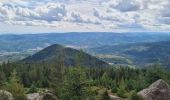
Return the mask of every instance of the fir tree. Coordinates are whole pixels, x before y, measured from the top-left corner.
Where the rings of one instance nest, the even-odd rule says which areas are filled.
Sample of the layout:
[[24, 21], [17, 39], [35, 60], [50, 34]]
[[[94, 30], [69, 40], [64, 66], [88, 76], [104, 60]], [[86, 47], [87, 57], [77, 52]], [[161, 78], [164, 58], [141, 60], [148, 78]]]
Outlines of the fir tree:
[[17, 78], [17, 74], [16, 70], [12, 70], [14, 71], [11, 73], [10, 79], [9, 77], [9, 82], [5, 85], [5, 89], [11, 93], [12, 93], [15, 99], [18, 100], [26, 100], [26, 98], [24, 92], [24, 88], [22, 84], [20, 82], [18, 76]]

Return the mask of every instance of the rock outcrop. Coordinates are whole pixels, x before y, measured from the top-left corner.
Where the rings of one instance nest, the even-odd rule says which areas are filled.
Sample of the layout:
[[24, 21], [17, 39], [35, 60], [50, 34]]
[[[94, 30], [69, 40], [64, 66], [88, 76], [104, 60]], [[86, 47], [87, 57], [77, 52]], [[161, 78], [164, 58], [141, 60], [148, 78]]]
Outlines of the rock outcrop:
[[42, 95], [41, 97], [40, 93], [30, 93], [32, 94], [27, 94], [27, 99], [30, 100], [42, 100]]
[[125, 100], [120, 97], [113, 95], [109, 95], [111, 100]]
[[147, 88], [139, 92], [138, 95], [142, 96], [144, 100], [170, 100], [170, 87], [166, 82], [161, 79], [157, 81], [152, 84]]
[[27, 94], [27, 99], [30, 100], [58, 100], [56, 96], [51, 93], [33, 93], [31, 94]]
[[13, 100], [13, 96], [12, 95], [10, 92], [4, 90], [0, 90], [0, 100]]

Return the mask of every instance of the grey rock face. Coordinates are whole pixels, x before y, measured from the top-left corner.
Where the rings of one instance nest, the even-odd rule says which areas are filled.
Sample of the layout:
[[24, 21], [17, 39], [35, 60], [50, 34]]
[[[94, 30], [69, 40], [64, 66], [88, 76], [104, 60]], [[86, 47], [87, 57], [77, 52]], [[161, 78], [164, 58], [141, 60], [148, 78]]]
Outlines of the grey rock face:
[[12, 95], [10, 92], [4, 90], [0, 90], [0, 100], [13, 100], [13, 96]]
[[147, 88], [139, 92], [138, 95], [142, 96], [144, 99], [145, 100], [170, 100], [170, 87], [166, 82], [161, 79], [157, 81], [152, 84]]

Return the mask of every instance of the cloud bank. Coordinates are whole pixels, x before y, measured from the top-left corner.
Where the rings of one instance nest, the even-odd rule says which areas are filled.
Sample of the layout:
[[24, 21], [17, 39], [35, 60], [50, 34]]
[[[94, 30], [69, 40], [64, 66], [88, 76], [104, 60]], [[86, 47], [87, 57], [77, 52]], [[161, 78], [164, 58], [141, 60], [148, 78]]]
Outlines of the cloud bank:
[[12, 25], [30, 26], [43, 27], [51, 27], [63, 30], [63, 32], [66, 28], [71, 31], [74, 31], [78, 29], [84, 31], [117, 31], [115, 30], [122, 31], [170, 31], [170, 0], [0, 0], [0, 23]]

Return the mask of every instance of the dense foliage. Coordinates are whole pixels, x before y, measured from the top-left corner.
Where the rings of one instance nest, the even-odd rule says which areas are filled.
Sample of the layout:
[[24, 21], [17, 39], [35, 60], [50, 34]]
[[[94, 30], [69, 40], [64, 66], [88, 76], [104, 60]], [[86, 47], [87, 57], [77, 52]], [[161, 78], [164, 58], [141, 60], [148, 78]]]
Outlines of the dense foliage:
[[[109, 100], [108, 94], [114, 94], [119, 96], [123, 98], [133, 98], [131, 99], [138, 98], [135, 94], [138, 91], [145, 88], [153, 82], [159, 79], [163, 79], [170, 84], [170, 70], [165, 70], [157, 64], [149, 67], [140, 69], [138, 68], [133, 68], [117, 66], [118, 67], [108, 67], [104, 68], [96, 67], [88, 68], [90, 67], [80, 67], [82, 66], [68, 67], [64, 66], [61, 62], [56, 65], [55, 64], [43, 63], [26, 64], [22, 63], [11, 63], [3, 63], [0, 67], [0, 88], [5, 89], [12, 93], [15, 98], [23, 98], [20, 100], [24, 100], [25, 93], [32, 93], [37, 92], [42, 89], [47, 89], [56, 95], [59, 99], [64, 100], [82, 100], [86, 99], [93, 100], [97, 99], [98, 100]], [[24, 90], [25, 88], [30, 88]]]

